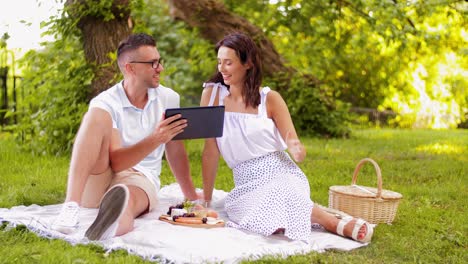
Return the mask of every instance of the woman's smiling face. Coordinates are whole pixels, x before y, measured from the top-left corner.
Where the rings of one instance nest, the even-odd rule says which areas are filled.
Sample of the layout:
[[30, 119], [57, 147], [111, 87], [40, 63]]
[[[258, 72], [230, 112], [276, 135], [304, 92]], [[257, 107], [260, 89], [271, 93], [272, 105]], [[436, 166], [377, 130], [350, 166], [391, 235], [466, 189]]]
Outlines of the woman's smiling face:
[[221, 46], [218, 51], [218, 70], [221, 74], [226, 85], [243, 88], [242, 87], [245, 79], [246, 73], [249, 68], [248, 64], [242, 64], [239, 57], [237, 55], [235, 50], [224, 46]]

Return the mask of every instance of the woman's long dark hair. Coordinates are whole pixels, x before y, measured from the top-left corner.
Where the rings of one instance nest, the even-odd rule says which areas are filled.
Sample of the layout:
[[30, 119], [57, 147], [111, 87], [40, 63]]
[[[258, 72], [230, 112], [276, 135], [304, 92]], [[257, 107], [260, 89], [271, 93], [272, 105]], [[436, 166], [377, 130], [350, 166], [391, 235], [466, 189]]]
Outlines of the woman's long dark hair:
[[[243, 89], [241, 93], [245, 102], [246, 107], [251, 106], [256, 109], [260, 102], [260, 91], [259, 91], [262, 80], [262, 73], [261, 62], [257, 47], [253, 40], [248, 36], [240, 32], [236, 32], [226, 36], [216, 44], [215, 51], [216, 55], [221, 47], [227, 47], [233, 49], [236, 53], [242, 64], [250, 63], [251, 67], [247, 71]], [[224, 82], [222, 76], [217, 66], [216, 72], [207, 82], [219, 82], [228, 87]]]

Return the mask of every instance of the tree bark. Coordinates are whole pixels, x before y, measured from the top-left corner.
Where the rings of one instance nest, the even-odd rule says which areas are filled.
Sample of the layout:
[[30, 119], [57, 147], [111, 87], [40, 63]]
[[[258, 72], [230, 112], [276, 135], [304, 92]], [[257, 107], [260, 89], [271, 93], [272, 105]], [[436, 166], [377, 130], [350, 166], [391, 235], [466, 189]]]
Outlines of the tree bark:
[[91, 85], [91, 98], [110, 87], [115, 77], [119, 72], [117, 65], [112, 60], [109, 54], [116, 51], [119, 42], [128, 36], [131, 32], [129, 0], [114, 0], [110, 9], [111, 19], [107, 19], [100, 13], [83, 15], [82, 9], [92, 9], [93, 7], [87, 4], [91, 1], [81, 0], [67, 0], [65, 6], [70, 16], [78, 19], [78, 27], [81, 31], [83, 45], [86, 61], [95, 67], [94, 71], [95, 75]]
[[271, 41], [263, 34], [262, 30], [252, 24], [244, 18], [232, 13], [220, 2], [216, 0], [167, 0], [170, 8], [170, 13], [173, 18], [182, 20], [190, 26], [198, 28], [203, 38], [207, 39], [214, 44], [220, 40], [226, 35], [235, 31], [241, 31], [252, 37], [260, 49], [260, 55], [262, 59], [264, 74], [269, 77], [274, 77], [282, 83], [288, 83], [291, 76], [295, 71], [293, 68], [285, 66], [283, 58], [279, 55]]

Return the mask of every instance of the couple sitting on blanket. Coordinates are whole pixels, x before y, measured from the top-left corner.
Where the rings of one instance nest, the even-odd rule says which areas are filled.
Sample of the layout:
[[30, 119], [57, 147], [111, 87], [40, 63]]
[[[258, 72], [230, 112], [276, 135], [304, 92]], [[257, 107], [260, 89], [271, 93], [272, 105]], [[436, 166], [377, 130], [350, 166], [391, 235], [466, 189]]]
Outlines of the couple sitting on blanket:
[[235, 187], [227, 196], [225, 206], [229, 219], [227, 226], [252, 231], [266, 236], [280, 232], [292, 240], [309, 240], [312, 223], [318, 223], [329, 231], [362, 242], [370, 242], [373, 232], [373, 226], [362, 220], [353, 218], [338, 219], [317, 206], [310, 200], [310, 192], [308, 180], [296, 163], [304, 160], [306, 152], [297, 135], [285, 102], [279, 93], [261, 86], [262, 76], [260, 57], [256, 46], [251, 38], [241, 33], [233, 33], [218, 42], [216, 48], [218, 64], [216, 73], [204, 86], [200, 106], [225, 105], [224, 135], [219, 138], [206, 139], [202, 159], [203, 193], [196, 193], [190, 174], [188, 157], [182, 141], [170, 141], [173, 137], [182, 132], [187, 125], [185, 120], [177, 120], [181, 115], [164, 118], [163, 113], [166, 108], [179, 107], [179, 95], [171, 89], [160, 85], [160, 75], [164, 67], [154, 39], [147, 34], [133, 34], [120, 44], [117, 51], [118, 65], [124, 77], [122, 81], [92, 99], [88, 111], [84, 117], [75, 140], [68, 176], [66, 199], [60, 213], [51, 225], [52, 229], [65, 233], [71, 233], [79, 226], [79, 207], [100, 208], [96, 218], [84, 235], [91, 240], [101, 240], [125, 234], [133, 229], [135, 218], [155, 208], [160, 182], [161, 163], [164, 150], [169, 165], [181, 188], [185, 198], [208, 206], [212, 195], [220, 154], [233, 172]]

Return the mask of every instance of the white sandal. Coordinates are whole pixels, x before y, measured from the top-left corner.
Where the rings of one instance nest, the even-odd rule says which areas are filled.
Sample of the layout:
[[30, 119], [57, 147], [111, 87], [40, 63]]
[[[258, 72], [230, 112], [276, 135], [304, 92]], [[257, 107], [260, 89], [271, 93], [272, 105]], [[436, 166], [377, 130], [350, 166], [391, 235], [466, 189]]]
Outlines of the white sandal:
[[[358, 218], [355, 223], [353, 229], [351, 238], [356, 241], [363, 243], [365, 243], [370, 242], [373, 234], [373, 226], [371, 225], [367, 222], [362, 219]], [[354, 218], [350, 217], [348, 218], [344, 218], [339, 221], [337, 228], [337, 234], [342, 235], [340, 236], [345, 236], [343, 232], [344, 230], [345, 225], [349, 223]], [[358, 233], [361, 228], [364, 225], [366, 225], [367, 229], [366, 235], [362, 239], [358, 239]]]

